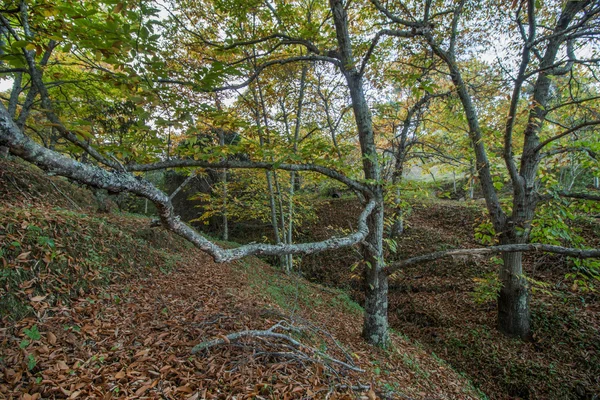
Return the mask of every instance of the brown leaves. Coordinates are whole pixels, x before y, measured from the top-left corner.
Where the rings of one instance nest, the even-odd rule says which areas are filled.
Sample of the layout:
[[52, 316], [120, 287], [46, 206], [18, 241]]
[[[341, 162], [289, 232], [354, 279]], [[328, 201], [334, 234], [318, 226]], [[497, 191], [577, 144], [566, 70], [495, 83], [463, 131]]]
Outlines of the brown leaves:
[[[304, 311], [301, 305], [295, 317], [311, 318], [310, 322], [331, 332], [331, 337], [303, 337], [301, 342], [325, 349], [336, 358], [347, 360], [333, 341], [342, 342], [357, 363], [370, 372], [363, 374], [347, 371], [337, 374], [322, 363], [299, 359], [283, 352], [276, 353], [269, 342], [237, 341], [215, 348], [195, 357], [190, 357], [190, 348], [200, 342], [245, 329], [265, 329], [281, 318], [280, 310], [264, 291], [259, 293], [249, 285], [248, 271], [231, 265], [215, 265], [207, 256], [196, 250], [185, 250], [171, 235], [140, 245], [137, 234], [147, 219], [108, 215], [104, 221], [53, 209], [46, 204], [36, 208], [16, 207], [0, 210], [0, 245], [10, 251], [9, 257], [3, 257], [2, 265], [27, 276], [11, 291], [34, 311], [27, 319], [0, 323], [0, 398], [92, 398], [243, 399], [257, 397], [276, 399], [318, 398], [353, 399], [359, 396], [350, 387], [371, 378], [371, 361], [384, 365], [387, 355], [365, 345], [360, 338], [360, 317], [335, 307], [330, 295], [309, 285], [310, 296], [319, 299], [319, 306]], [[141, 269], [141, 265], [164, 265], [167, 259], [153, 252], [156, 247], [171, 256], [184, 258], [175, 272], [165, 274], [154, 269]], [[399, 367], [384, 378], [404, 387], [414, 384], [413, 377]], [[279, 273], [253, 259], [260, 280], [270, 282], [279, 279]], [[41, 338], [25, 343], [24, 329], [37, 325]], [[361, 386], [360, 394], [370, 399], [377, 389], [370, 393]], [[99, 285], [104, 278], [113, 284], [105, 288]], [[101, 276], [100, 269], [109, 269], [110, 274]], [[36, 363], [30, 370], [27, 363], [32, 359]], [[51, 248], [48, 239], [52, 239], [55, 247]], [[394, 365], [403, 365], [397, 358]], [[0, 194], [5, 188], [0, 183]]]
[[[113, 286], [102, 295], [78, 298], [70, 307], [49, 307], [50, 312], [43, 320], [25, 319], [16, 326], [17, 332], [37, 322], [42, 339], [29, 345], [25, 352], [34, 356], [37, 363], [35, 370], [26, 371], [26, 355], [11, 336], [1, 333], [2, 350], [9, 353], [8, 364], [22, 366], [4, 374], [8, 386], [0, 387], [0, 397], [16, 387], [25, 396], [81, 398], [126, 396], [132, 398], [165, 396], [170, 399], [206, 399], [227, 397], [250, 398], [251, 394], [267, 398], [283, 398], [320, 397], [330, 391], [332, 382], [346, 382], [349, 386], [358, 376], [351, 374], [344, 378], [332, 376], [323, 365], [266, 355], [255, 355], [251, 343], [246, 347], [231, 343], [210, 350], [208, 354], [190, 358], [190, 350], [201, 338], [220, 337], [242, 328], [266, 328], [274, 322], [258, 309], [242, 307], [247, 301], [261, 307], [262, 303], [233, 295], [227, 287], [243, 288], [243, 277], [227, 268], [212, 269], [214, 265], [204, 254], [194, 253], [194, 260], [200, 259], [201, 263], [188, 259], [189, 266], [170, 275], [159, 274]], [[31, 303], [43, 304], [48, 298], [44, 296], [30, 296]], [[239, 296], [249, 296], [244, 290], [239, 290]]]
[[48, 332], [46, 336], [47, 336], [48, 343], [52, 345], [55, 345], [57, 341], [57, 338], [55, 334], [51, 332]]

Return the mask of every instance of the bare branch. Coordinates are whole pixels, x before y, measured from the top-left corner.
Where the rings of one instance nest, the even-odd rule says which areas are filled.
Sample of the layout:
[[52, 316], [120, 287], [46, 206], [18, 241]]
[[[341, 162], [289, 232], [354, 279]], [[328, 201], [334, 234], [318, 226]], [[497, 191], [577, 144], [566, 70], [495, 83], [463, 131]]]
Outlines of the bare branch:
[[600, 120], [594, 120], [590, 121], [587, 121], [575, 126], [560, 133], [540, 143], [533, 151], [534, 153], [540, 151], [544, 147], [552, 142], [557, 140], [563, 137], [574, 133], [586, 127], [600, 125]]
[[545, 252], [564, 255], [576, 258], [600, 258], [600, 249], [584, 249], [568, 248], [560, 246], [533, 243], [531, 244], [513, 244], [485, 247], [487, 248], [461, 249], [441, 251], [410, 258], [396, 263], [391, 264], [384, 270], [388, 275], [402, 268], [412, 265], [420, 264], [452, 256], [461, 256], [480, 255], [485, 254], [490, 255], [505, 252]]
[[272, 338], [282, 340], [288, 342], [296, 351], [305, 354], [299, 350], [302, 348], [308, 349], [313, 353], [323, 358], [325, 362], [329, 362], [340, 365], [346, 369], [358, 372], [365, 372], [364, 370], [348, 363], [334, 358], [327, 354], [317, 349], [310, 346], [304, 345], [289, 335], [276, 332], [279, 329], [286, 331], [298, 330], [296, 328], [287, 326], [283, 320], [268, 329], [264, 330], [247, 330], [229, 334], [220, 339], [216, 339], [196, 345], [192, 350], [192, 354], [196, 354], [209, 348], [229, 343], [246, 337], [259, 338]]

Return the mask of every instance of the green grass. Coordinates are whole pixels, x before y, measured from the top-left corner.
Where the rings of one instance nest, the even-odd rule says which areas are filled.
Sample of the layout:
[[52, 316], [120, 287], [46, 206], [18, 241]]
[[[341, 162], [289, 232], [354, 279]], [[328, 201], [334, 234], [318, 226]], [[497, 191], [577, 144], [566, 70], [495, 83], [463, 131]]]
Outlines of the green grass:
[[364, 311], [363, 307], [350, 298], [350, 296], [345, 291], [341, 291], [338, 295], [331, 299], [331, 303], [333, 307], [344, 309], [349, 312], [353, 314], [362, 315]]

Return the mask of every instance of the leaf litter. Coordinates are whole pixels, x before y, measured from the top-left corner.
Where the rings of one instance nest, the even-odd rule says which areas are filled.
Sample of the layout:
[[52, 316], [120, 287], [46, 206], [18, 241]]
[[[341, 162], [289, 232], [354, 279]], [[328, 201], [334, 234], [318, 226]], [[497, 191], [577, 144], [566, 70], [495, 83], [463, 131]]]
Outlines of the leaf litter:
[[[44, 398], [97, 399], [125, 398], [200, 399], [362, 399], [473, 398], [477, 395], [462, 377], [401, 336], [394, 335], [393, 344], [387, 351], [365, 345], [359, 334], [363, 317], [354, 310], [339, 306], [340, 293], [288, 276], [255, 258], [228, 264], [216, 264], [205, 254], [162, 232], [148, 231], [149, 219], [110, 213], [100, 218], [84, 210], [70, 211], [67, 204], [44, 203], [35, 191], [43, 191], [36, 185], [31, 191], [3, 197], [0, 242], [8, 252], [2, 255], [2, 270], [16, 274], [19, 287], [1, 288], [0, 297], [13, 296], [17, 304], [27, 304], [27, 312], [23, 318], [11, 318], [10, 311], [3, 313], [0, 328], [0, 398], [40, 399]], [[278, 305], [269, 289], [252, 283], [258, 281], [289, 287], [303, 285], [302, 300], [293, 292], [288, 301], [297, 300], [291, 309]], [[227, 335], [246, 330], [267, 330], [278, 324], [287, 328], [279, 331], [300, 343], [299, 347], [290, 346], [290, 341], [271, 337], [245, 337], [239, 340], [229, 340]], [[193, 346], [216, 339], [224, 342], [192, 355]], [[55, 180], [64, 193], [73, 193], [63, 180]], [[35, 225], [37, 236], [27, 236]], [[89, 243], [89, 247], [78, 247], [73, 244]], [[98, 258], [94, 263], [88, 263], [90, 256]], [[332, 360], [342, 361], [354, 370]]]

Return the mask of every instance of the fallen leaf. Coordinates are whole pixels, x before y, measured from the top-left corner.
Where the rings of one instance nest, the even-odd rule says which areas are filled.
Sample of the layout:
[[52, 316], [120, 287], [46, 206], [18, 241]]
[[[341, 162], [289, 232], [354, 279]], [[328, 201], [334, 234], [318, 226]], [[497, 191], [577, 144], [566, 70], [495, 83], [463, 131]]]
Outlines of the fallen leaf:
[[371, 387], [367, 393], [367, 397], [370, 399], [368, 400], [377, 400], [377, 396]]
[[190, 394], [194, 391], [188, 386], [181, 386], [176, 389], [177, 392], [184, 392]]

